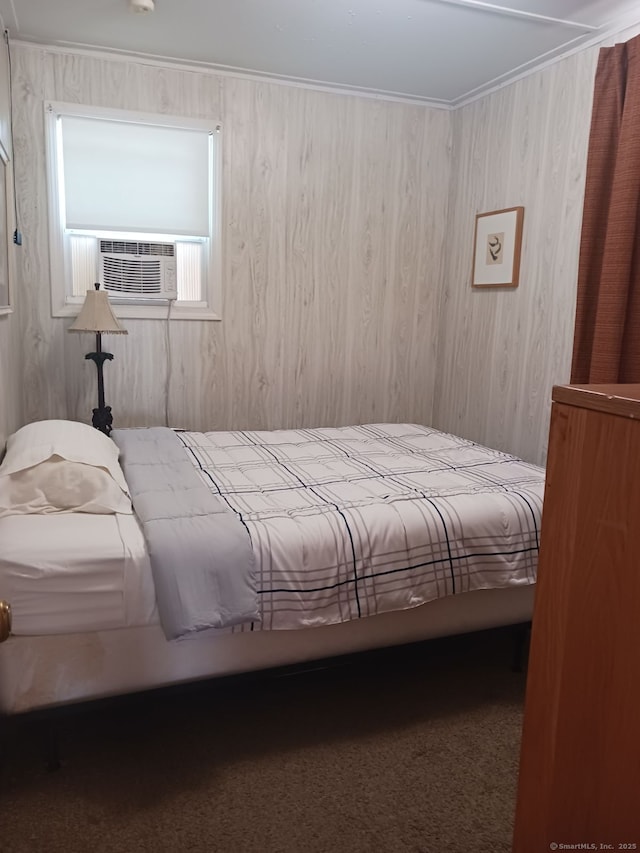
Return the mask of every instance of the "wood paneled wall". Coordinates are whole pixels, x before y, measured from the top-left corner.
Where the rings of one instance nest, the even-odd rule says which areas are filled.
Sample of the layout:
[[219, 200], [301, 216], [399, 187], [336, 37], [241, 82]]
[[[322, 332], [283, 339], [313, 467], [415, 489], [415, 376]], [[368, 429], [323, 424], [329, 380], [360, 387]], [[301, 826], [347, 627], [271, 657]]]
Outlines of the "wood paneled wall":
[[0, 459], [3, 454], [4, 445], [7, 437], [23, 423], [22, 410], [22, 391], [20, 379], [22, 356], [22, 345], [17, 332], [18, 324], [15, 314], [0, 316]]
[[50, 316], [49, 270], [43, 103], [45, 99], [218, 119], [223, 123], [222, 322], [124, 320], [130, 335], [106, 339], [116, 359], [105, 365], [106, 395], [118, 426], [170, 423], [196, 429], [271, 428], [379, 421], [431, 421], [436, 369], [438, 310], [450, 175], [451, 113], [424, 107], [88, 55], [55, 52], [36, 46], [15, 46], [15, 133], [22, 154], [19, 170], [25, 244], [22, 261], [25, 420], [62, 416], [89, 421], [96, 394], [95, 366], [82, 357], [94, 345], [89, 336], [66, 334], [69, 321]]
[[[19, 289], [15, 280], [12, 283], [14, 313], [0, 316], [0, 458], [7, 436], [22, 424], [22, 392], [21, 385], [22, 355], [23, 351], [18, 328], [18, 311]], [[9, 72], [7, 55], [4, 46], [0, 53], [0, 139], [6, 151], [11, 156], [11, 143], [9, 97]], [[15, 255], [18, 250], [9, 242], [9, 252]], [[11, 230], [14, 226], [13, 213], [9, 212]]]
[[[437, 379], [434, 401], [434, 426], [516, 454], [534, 463], [545, 463], [552, 386], [569, 380], [573, 334], [577, 272], [588, 138], [597, 47], [576, 54], [462, 108], [453, 113], [453, 160], [445, 275], [441, 306]], [[525, 205], [520, 281], [518, 289], [475, 290], [470, 287], [475, 214], [518, 205]]]
[[[552, 386], [569, 378], [587, 146], [597, 47], [587, 49], [451, 113], [425, 107], [89, 55], [50, 51], [43, 47], [15, 45], [15, 133], [20, 155], [17, 165], [25, 245], [21, 253], [20, 339], [24, 353], [24, 420], [46, 417], [89, 419], [96, 395], [94, 366], [82, 359], [92, 342], [83, 336], [65, 334], [70, 321], [50, 317], [48, 238], [42, 101], [47, 98], [219, 119], [223, 122], [222, 322], [126, 321], [129, 336], [107, 339], [116, 359], [105, 366], [106, 393], [118, 426], [169, 423], [198, 429], [261, 428], [404, 420], [424, 422], [544, 464]], [[520, 285], [516, 290], [473, 290], [470, 285], [475, 213], [517, 205], [526, 207]]]

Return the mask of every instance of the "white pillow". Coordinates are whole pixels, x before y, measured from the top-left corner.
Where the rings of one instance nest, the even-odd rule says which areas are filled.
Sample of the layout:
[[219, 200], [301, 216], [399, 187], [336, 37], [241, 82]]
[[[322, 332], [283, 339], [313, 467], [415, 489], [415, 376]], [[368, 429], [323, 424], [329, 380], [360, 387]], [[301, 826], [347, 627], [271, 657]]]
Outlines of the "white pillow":
[[113, 513], [132, 513], [127, 484], [118, 461], [119, 450], [113, 441], [95, 428], [78, 422], [59, 420], [32, 422], [9, 437], [5, 458], [0, 466], [0, 515], [64, 512]]

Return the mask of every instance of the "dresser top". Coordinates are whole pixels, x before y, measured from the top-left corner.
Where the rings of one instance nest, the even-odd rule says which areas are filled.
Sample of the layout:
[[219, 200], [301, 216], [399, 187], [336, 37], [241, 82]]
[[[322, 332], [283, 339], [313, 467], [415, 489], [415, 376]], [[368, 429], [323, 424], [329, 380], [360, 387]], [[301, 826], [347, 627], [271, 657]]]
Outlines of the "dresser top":
[[552, 399], [556, 402], [627, 417], [640, 419], [640, 384], [610, 384], [602, 385], [594, 384], [592, 385], [575, 385], [557, 386], [553, 388]]

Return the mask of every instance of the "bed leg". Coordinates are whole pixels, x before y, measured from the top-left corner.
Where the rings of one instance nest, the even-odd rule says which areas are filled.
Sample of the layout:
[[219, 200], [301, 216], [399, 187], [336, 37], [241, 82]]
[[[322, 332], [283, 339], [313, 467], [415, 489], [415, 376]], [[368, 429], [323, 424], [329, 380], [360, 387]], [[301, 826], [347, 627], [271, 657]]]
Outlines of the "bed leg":
[[51, 721], [45, 724], [44, 742], [45, 750], [46, 768], [48, 772], [54, 772], [60, 769], [61, 765], [59, 745], [58, 728], [55, 722]]
[[523, 672], [526, 666], [531, 627], [530, 623], [522, 623], [515, 626], [514, 631], [514, 649], [511, 668], [513, 672], [519, 673]]
[[3, 768], [7, 758], [9, 740], [7, 734], [7, 728], [9, 724], [6, 718], [0, 718], [0, 769]]

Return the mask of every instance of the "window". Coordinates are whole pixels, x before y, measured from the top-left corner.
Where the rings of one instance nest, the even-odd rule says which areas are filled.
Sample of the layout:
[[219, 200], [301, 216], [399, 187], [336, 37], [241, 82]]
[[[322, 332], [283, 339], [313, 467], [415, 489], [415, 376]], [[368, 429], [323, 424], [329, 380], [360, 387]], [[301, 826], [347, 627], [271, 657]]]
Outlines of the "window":
[[172, 319], [219, 319], [218, 306], [220, 286], [219, 235], [219, 125], [214, 122], [50, 102], [45, 104], [47, 136], [52, 298], [52, 316], [76, 315], [87, 291], [98, 280], [108, 292], [119, 317], [167, 318], [170, 305]]

